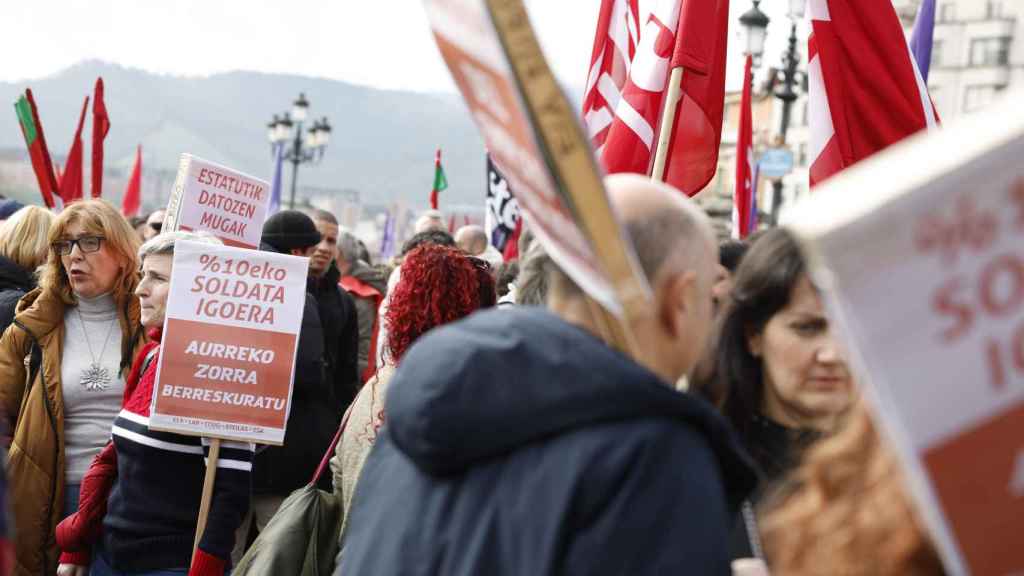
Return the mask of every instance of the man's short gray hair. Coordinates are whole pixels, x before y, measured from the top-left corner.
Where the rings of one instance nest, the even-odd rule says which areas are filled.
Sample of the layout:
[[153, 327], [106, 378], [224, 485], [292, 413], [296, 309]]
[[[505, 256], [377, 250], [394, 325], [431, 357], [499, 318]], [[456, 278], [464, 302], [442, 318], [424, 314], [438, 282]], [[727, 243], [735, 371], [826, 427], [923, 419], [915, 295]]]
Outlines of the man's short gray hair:
[[[696, 244], [703, 242], [705, 235], [702, 231], [704, 215], [696, 210], [678, 209], [665, 210], [653, 210], [641, 217], [634, 217], [623, 222], [623, 227], [634, 248], [642, 272], [648, 281], [653, 284], [667, 263], [673, 262], [680, 266], [696, 266], [701, 250]], [[565, 296], [583, 296], [583, 290], [556, 264], [550, 265], [550, 283], [554, 290]]]
[[337, 249], [342, 260], [349, 264], [355, 264], [360, 258], [360, 243], [358, 238], [348, 230], [343, 229], [339, 231], [337, 243]]
[[138, 253], [140, 264], [150, 255], [162, 255], [173, 254], [176, 243], [182, 240], [218, 245], [223, 245], [222, 241], [211, 233], [204, 231], [193, 232], [191, 231], [172, 231], [159, 234], [147, 241], [139, 248]]

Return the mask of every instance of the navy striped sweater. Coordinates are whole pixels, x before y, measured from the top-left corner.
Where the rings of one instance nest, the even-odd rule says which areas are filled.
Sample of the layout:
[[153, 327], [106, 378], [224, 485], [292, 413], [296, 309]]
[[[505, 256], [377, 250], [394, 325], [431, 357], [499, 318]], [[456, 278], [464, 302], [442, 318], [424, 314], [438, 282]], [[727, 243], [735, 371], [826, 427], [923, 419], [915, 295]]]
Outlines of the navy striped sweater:
[[[209, 445], [209, 439], [149, 430], [148, 399], [151, 395], [156, 364], [155, 360], [148, 368], [113, 424], [112, 435], [117, 454], [117, 479], [110, 493], [103, 523], [103, 552], [115, 570], [130, 572], [189, 567], [198, 516]], [[215, 484], [206, 528], [198, 547], [206, 553], [228, 561], [236, 532], [248, 510], [251, 494], [251, 471], [254, 448], [253, 444], [222, 441]]]

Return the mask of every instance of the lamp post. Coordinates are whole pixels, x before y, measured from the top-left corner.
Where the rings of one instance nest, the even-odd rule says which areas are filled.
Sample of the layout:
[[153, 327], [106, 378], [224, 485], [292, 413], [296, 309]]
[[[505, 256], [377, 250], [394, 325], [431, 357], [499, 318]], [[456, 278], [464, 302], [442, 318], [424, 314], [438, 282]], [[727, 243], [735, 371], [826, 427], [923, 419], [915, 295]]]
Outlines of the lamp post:
[[297, 185], [298, 167], [304, 163], [318, 163], [322, 160], [332, 129], [326, 117], [314, 121], [307, 131], [303, 134], [303, 123], [307, 118], [309, 102], [301, 92], [290, 113], [286, 112], [282, 115], [274, 115], [272, 120], [268, 125], [268, 138], [273, 146], [284, 145], [291, 138], [291, 143], [284, 155], [284, 159], [293, 165], [289, 207], [294, 209]]
[[[796, 87], [799, 82], [802, 86], [806, 80], [806, 73], [798, 70], [800, 55], [797, 48], [797, 22], [803, 18], [806, 0], [789, 0], [789, 17], [791, 21], [791, 31], [786, 52], [783, 55], [783, 68], [779, 70], [771, 69], [768, 86], [782, 85], [780, 89], [774, 92], [774, 96], [782, 102], [782, 110], [779, 134], [781, 145], [785, 146], [792, 115], [792, 106], [798, 98]], [[739, 18], [747, 39], [746, 48], [756, 61], [762, 56], [769, 18], [757, 8], [761, 0], [753, 0], [753, 7]], [[779, 177], [773, 183], [771, 218], [772, 225], [777, 225], [782, 201], [783, 180]]]

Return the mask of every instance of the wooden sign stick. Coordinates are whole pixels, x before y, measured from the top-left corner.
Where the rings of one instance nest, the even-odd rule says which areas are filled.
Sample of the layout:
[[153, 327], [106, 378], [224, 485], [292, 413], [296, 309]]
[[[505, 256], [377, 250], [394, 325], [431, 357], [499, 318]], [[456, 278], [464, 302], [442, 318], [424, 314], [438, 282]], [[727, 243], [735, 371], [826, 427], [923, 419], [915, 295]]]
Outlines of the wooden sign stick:
[[207, 460], [207, 464], [202, 493], [195, 540], [193, 550], [193, 558], [197, 549], [202, 536], [205, 530], [211, 503], [217, 467], [218, 465], [221, 440], [216, 438], [211, 439]]

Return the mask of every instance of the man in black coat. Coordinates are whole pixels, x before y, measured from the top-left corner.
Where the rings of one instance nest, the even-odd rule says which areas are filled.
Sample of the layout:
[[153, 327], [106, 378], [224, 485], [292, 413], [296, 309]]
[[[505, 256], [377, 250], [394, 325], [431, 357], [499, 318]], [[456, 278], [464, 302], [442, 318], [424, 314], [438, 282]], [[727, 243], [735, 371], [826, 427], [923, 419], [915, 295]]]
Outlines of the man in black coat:
[[339, 285], [341, 274], [337, 265], [339, 226], [337, 219], [328, 211], [317, 209], [311, 215], [315, 225], [321, 236], [321, 241], [316, 246], [310, 258], [309, 277], [309, 291], [316, 299], [323, 329], [325, 358], [325, 380], [332, 385], [335, 397], [335, 407], [339, 420], [359, 390], [361, 383], [358, 371], [359, 323], [354, 298]]
[[711, 289], [718, 251], [707, 218], [677, 190], [641, 177], [619, 175], [606, 182], [635, 247], [639, 263], [652, 288], [653, 299], [645, 317], [632, 319], [629, 326], [638, 344], [634, 360], [608, 347], [597, 337], [599, 325], [582, 291], [561, 270], [552, 269], [548, 307], [484, 312], [427, 334], [406, 353], [392, 381], [385, 402], [385, 426], [362, 470], [339, 563], [340, 575], [447, 575], [661, 574], [730, 575], [729, 533], [741, 500], [755, 484], [754, 471], [724, 419], [702, 399], [675, 391], [672, 384], [693, 367], [708, 338], [712, 315]]
[[[298, 342], [291, 405], [283, 445], [267, 447], [257, 452], [253, 462], [253, 498], [249, 513], [238, 531], [231, 561], [236, 564], [243, 554], [248, 540], [250, 524], [254, 522], [258, 532], [264, 528], [285, 498], [293, 491], [309, 482], [333, 437], [340, 419], [332, 386], [325, 380], [324, 341], [323, 329], [316, 299], [307, 292]], [[312, 220], [301, 211], [285, 210], [270, 217], [264, 224], [261, 250], [307, 257], [312, 254], [321, 237]]]

